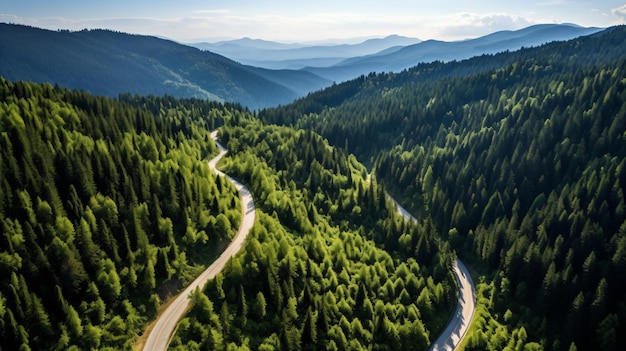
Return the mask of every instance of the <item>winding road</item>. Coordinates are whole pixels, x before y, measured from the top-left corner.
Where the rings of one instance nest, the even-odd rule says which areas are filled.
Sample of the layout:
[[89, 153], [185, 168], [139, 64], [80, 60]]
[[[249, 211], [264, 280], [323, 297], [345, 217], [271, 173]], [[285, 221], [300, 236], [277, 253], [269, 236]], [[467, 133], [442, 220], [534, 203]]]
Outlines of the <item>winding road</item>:
[[[224, 252], [181, 293], [175, 299], [157, 319], [146, 340], [143, 350], [149, 351], [158, 350], [166, 350], [178, 323], [188, 309], [190, 304], [189, 295], [197, 288], [202, 288], [210, 278], [211, 279], [222, 270], [228, 260], [242, 248], [248, 234], [254, 223], [255, 217], [255, 206], [250, 192], [244, 185], [215, 168], [219, 160], [228, 152], [217, 140], [217, 130], [210, 134], [221, 152], [216, 157], [209, 161], [209, 165], [218, 175], [226, 177], [229, 181], [235, 185], [242, 199], [243, 217], [241, 225], [238, 232]], [[430, 346], [429, 351], [438, 351], [442, 350], [451, 351], [456, 349], [468, 330], [475, 308], [475, 288], [469, 272], [463, 263], [457, 258], [454, 262], [452, 267], [456, 277], [459, 289], [457, 306], [446, 328], [434, 343]], [[414, 217], [392, 198], [390, 198], [395, 204], [398, 211], [404, 218], [413, 222], [417, 221]]]
[[143, 350], [149, 351], [158, 350], [166, 350], [178, 323], [182, 318], [188, 309], [190, 302], [189, 295], [197, 288], [202, 289], [208, 280], [216, 276], [223, 268], [228, 260], [238, 252], [242, 247], [248, 234], [254, 223], [255, 217], [255, 206], [250, 191], [244, 185], [216, 169], [217, 162], [228, 152], [217, 140], [217, 131], [213, 131], [211, 135], [220, 151], [218, 155], [209, 162], [209, 166], [220, 176], [225, 176], [229, 181], [235, 185], [242, 199], [243, 218], [238, 232], [224, 252], [182, 292], [173, 301], [158, 318], [148, 336], [145, 343]]
[[[467, 331], [474, 313], [476, 300], [475, 297], [475, 288], [471, 277], [465, 265], [457, 258], [453, 263], [452, 267], [456, 277], [458, 288], [458, 301], [454, 313], [451, 317], [446, 329], [442, 332], [435, 342], [429, 347], [428, 351], [440, 351], [444, 350], [449, 351], [456, 350]], [[389, 196], [390, 199], [395, 203], [397, 211], [406, 219], [413, 222], [418, 220], [414, 217], [395, 200]]]

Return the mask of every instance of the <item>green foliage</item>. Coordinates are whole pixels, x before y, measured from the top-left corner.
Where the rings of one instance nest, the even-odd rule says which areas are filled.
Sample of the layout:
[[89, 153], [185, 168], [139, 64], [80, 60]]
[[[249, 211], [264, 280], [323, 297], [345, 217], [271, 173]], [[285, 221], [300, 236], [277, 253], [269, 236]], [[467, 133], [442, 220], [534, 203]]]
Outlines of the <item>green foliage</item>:
[[286, 103], [313, 90], [321, 88], [329, 84], [327, 80], [308, 72], [297, 70], [268, 70], [242, 65], [217, 54], [155, 37], [129, 34], [99, 29], [73, 32], [45, 30], [21, 25], [2, 23], [0, 27], [0, 40], [3, 44], [4, 53], [0, 58], [0, 75], [7, 79], [40, 82], [52, 82], [68, 88], [85, 90], [93, 94], [115, 97], [123, 93], [150, 95], [168, 95], [182, 98], [189, 97], [225, 102], [237, 102], [250, 108], [266, 107]]
[[[241, 219], [241, 207], [234, 188], [228, 183], [218, 184], [216, 176], [209, 170], [206, 159], [217, 151], [207, 130], [242, 112], [234, 107], [195, 100], [174, 100], [170, 98], [144, 98], [125, 96], [120, 101], [62, 89], [45, 84], [12, 83], [0, 78], [0, 253], [0, 326], [0, 343], [3, 349], [54, 349], [129, 348], [133, 339], [156, 312], [160, 300], [164, 300], [208, 262], [207, 256], [232, 236]], [[192, 241], [183, 240], [186, 230], [204, 239]]]
[[[476, 319], [466, 349], [617, 349], [626, 335], [625, 284], [626, 258], [626, 118], [626, 27], [614, 27], [593, 36], [516, 52], [488, 55], [463, 62], [423, 64], [399, 74], [372, 74], [330, 88], [286, 106], [258, 113], [267, 122], [295, 125], [298, 129], [264, 125], [236, 106], [199, 101], [122, 95], [116, 101], [56, 87], [0, 80], [0, 325], [0, 342], [7, 349], [54, 349], [131, 348], [131, 342], [162, 301], [207, 264], [213, 250], [232, 237], [242, 218], [236, 189], [210, 172], [205, 160], [217, 151], [207, 132], [225, 123], [220, 136], [232, 155], [223, 162], [224, 171], [248, 184], [260, 210], [246, 251], [233, 258], [223, 273], [194, 295], [194, 308], [181, 324], [171, 346], [175, 349], [247, 350], [354, 349], [424, 349], [445, 324], [454, 303], [454, 281], [448, 270], [451, 247], [494, 278], [479, 285]], [[388, 188], [419, 217], [415, 224], [401, 219], [385, 195]], [[371, 175], [349, 151], [374, 167]], [[95, 31], [79, 34], [109, 36], [117, 34]]]
[[466, 338], [463, 342], [463, 350], [517, 350], [521, 351], [526, 350], [543, 350], [543, 347], [535, 342], [528, 341], [528, 333], [524, 327], [513, 328], [507, 324], [514, 318], [511, 311], [507, 310], [502, 318], [495, 314], [494, 307], [494, 300], [498, 298], [496, 295], [506, 293], [496, 288], [494, 281], [488, 283], [481, 281], [476, 288], [476, 308], [471, 326]]
[[[210, 344], [212, 332], [220, 333], [223, 348], [231, 344], [242, 345], [248, 340], [250, 349], [314, 350], [319, 349], [365, 349], [389, 342], [404, 349], [413, 349], [416, 345], [426, 347], [431, 339], [443, 327], [454, 304], [454, 282], [447, 272], [448, 254], [439, 251], [435, 245], [417, 254], [413, 248], [399, 245], [399, 238], [404, 235], [413, 236], [416, 243], [426, 234], [420, 225], [412, 226], [397, 214], [392, 204], [385, 201], [384, 188], [368, 177], [363, 166], [313, 133], [266, 125], [249, 120], [220, 129], [221, 140], [228, 146], [229, 153], [222, 165], [225, 172], [248, 183], [257, 205], [257, 221], [251, 233], [245, 251], [233, 258], [222, 273], [208, 283], [204, 295], [222, 310], [214, 310], [210, 316], [191, 318], [190, 325], [204, 324], [203, 331], [193, 335], [179, 331], [172, 346], [179, 348]], [[417, 296], [424, 290], [430, 299], [428, 318], [418, 305]], [[220, 320], [221, 330], [213, 329], [205, 318]], [[192, 315], [201, 314], [197, 304], [191, 311]], [[441, 266], [442, 275], [434, 275], [437, 266]]]
[[[291, 125], [320, 133], [334, 145], [345, 147], [372, 166], [378, 179], [417, 215], [427, 232], [439, 233], [460, 255], [495, 276], [503, 273], [507, 278], [506, 287], [493, 304], [493, 314], [513, 313], [509, 324], [515, 330], [524, 327], [530, 340], [536, 340], [546, 349], [564, 350], [573, 345], [581, 349], [592, 349], [601, 344], [608, 350], [623, 344], [626, 333], [625, 291], [625, 254], [626, 114], [626, 27], [618, 26], [591, 36], [514, 52], [483, 56], [462, 62], [424, 64], [397, 74], [372, 74], [299, 100], [290, 105], [260, 112], [260, 118], [268, 122]], [[412, 241], [406, 236], [401, 243], [413, 245], [418, 252], [434, 240]], [[476, 343], [488, 346], [487, 339]]]

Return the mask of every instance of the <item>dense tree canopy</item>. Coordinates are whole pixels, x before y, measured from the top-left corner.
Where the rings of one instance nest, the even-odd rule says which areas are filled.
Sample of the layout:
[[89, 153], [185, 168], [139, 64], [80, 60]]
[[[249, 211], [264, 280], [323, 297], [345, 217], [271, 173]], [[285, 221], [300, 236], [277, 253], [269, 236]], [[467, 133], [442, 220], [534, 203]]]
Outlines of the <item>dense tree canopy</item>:
[[374, 177], [368, 178], [364, 167], [339, 149], [330, 147], [322, 138], [310, 132], [262, 125], [257, 121], [240, 121], [238, 125], [226, 126], [220, 130], [222, 141], [228, 146], [229, 154], [223, 165], [224, 171], [248, 183], [254, 195], [259, 217], [245, 251], [232, 260], [221, 275], [209, 283], [205, 291], [194, 295], [194, 307], [188, 317], [183, 320], [172, 345], [173, 349], [223, 349], [234, 347], [269, 350], [362, 349], [392, 350], [397, 348], [409, 350], [426, 348], [444, 326], [455, 303], [455, 287], [448, 268], [450, 256], [439, 248], [433, 238], [434, 233], [428, 223], [409, 224], [398, 215]]
[[[626, 214], [624, 201], [626, 150], [626, 27], [615, 27], [593, 36], [521, 51], [477, 58], [463, 62], [425, 64], [399, 74], [370, 75], [309, 97], [275, 110], [262, 111], [259, 116], [263, 119], [318, 131], [334, 144], [355, 153], [372, 166], [378, 179], [420, 218], [428, 218], [442, 238], [477, 267], [485, 267], [491, 280], [482, 289], [495, 289], [488, 305], [497, 321], [524, 327], [524, 335], [548, 349], [565, 350], [570, 348], [591, 349], [601, 345], [607, 349], [615, 349], [626, 341], [626, 288], [624, 279]], [[498, 349], [507, 345], [487, 340], [498, 334], [495, 328], [482, 337], [473, 338], [475, 349]]]
[[[160, 300], [170, 295], [207, 263], [206, 256], [231, 235], [242, 217], [236, 190], [227, 182], [220, 182], [209, 169], [205, 159], [217, 151], [207, 130], [241, 112], [235, 109], [199, 101], [176, 101], [176, 107], [172, 108], [170, 99], [124, 97], [124, 102], [61, 89], [47, 84], [11, 83], [0, 79], [0, 246], [0, 342], [2, 349], [126, 348], [150, 317], [154, 316]], [[227, 222], [226, 231], [220, 222]]]
[[[127, 349], [164, 300], [196, 275], [239, 226], [242, 207], [235, 188], [209, 170], [206, 160], [217, 151], [208, 132], [220, 126], [220, 137], [231, 152], [220, 167], [249, 186], [260, 210], [245, 250], [230, 261], [223, 272], [192, 296], [194, 307], [177, 329], [173, 349], [249, 349], [272, 350], [331, 349], [423, 349], [439, 334], [455, 304], [455, 285], [448, 266], [456, 251], [482, 275], [478, 285], [476, 319], [464, 346], [467, 350], [617, 349], [626, 342], [626, 203], [626, 27], [614, 27], [590, 37], [460, 62], [423, 64], [398, 74], [371, 74], [308, 96], [287, 106], [252, 114], [237, 106], [198, 101], [124, 95], [115, 100], [45, 85], [0, 80], [0, 342], [2, 349]], [[403, 220], [386, 196], [388, 189], [418, 217], [416, 224]], [[356, 158], [373, 168], [370, 173]], [[262, 123], [291, 124], [294, 128]]]
[[270, 70], [243, 65], [220, 55], [154, 36], [134, 35], [107, 30], [95, 29], [76, 31], [54, 31], [14, 24], [0, 23], [0, 76], [15, 81], [52, 82], [68, 88], [85, 90], [93, 94], [115, 97], [122, 93], [149, 95], [172, 95], [178, 97], [193, 97], [218, 101], [237, 102], [252, 109], [287, 103], [299, 96], [328, 85], [328, 81], [309, 72], [298, 70]]
[[434, 226], [427, 220], [412, 225], [401, 218], [386, 197], [384, 188], [354, 159], [313, 133], [263, 125], [238, 107], [200, 101], [123, 95], [117, 101], [57, 87], [1, 80], [0, 117], [0, 203], [2, 235], [0, 250], [0, 337], [3, 349], [71, 349], [128, 348], [165, 299], [194, 277], [238, 227], [241, 219], [240, 200], [233, 186], [212, 174], [205, 161], [217, 151], [208, 131], [225, 123], [220, 136], [233, 155], [224, 164], [225, 171], [249, 184], [262, 211], [245, 253], [237, 256], [205, 290], [194, 293], [194, 310], [181, 324], [174, 346], [193, 349], [196, 344], [218, 349], [236, 346], [291, 349], [366, 348], [374, 344], [379, 349], [426, 347], [444, 325], [455, 302], [454, 281], [447, 266], [451, 258], [445, 245], [436, 244]]

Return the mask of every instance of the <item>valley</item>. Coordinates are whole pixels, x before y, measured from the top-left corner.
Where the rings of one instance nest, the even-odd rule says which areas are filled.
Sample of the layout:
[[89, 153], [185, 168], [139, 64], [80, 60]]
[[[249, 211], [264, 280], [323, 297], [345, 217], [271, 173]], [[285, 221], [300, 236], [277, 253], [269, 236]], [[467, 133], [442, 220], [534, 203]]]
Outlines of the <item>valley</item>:
[[249, 190], [242, 184], [220, 172], [216, 167], [220, 159], [225, 155], [227, 151], [222, 145], [217, 142], [217, 131], [211, 133], [211, 137], [216, 143], [220, 153], [209, 162], [210, 167], [218, 176], [225, 177], [236, 187], [242, 202], [243, 219], [232, 241], [228, 246], [212, 264], [204, 271], [169, 304], [166, 310], [160, 313], [156, 321], [148, 329], [149, 334], [142, 349], [149, 350], [166, 350], [172, 336], [178, 323], [188, 309], [191, 295], [198, 289], [202, 289], [208, 280], [213, 278], [222, 270], [226, 263], [231, 257], [239, 252], [244, 245], [246, 237], [252, 228], [255, 216], [255, 206]]
[[455, 42], [429, 41], [397, 36], [367, 40], [358, 44], [316, 45], [286, 44], [249, 40], [198, 44], [194, 47], [155, 37], [136, 35], [104, 30], [52, 31], [32, 27], [0, 23], [0, 75], [6, 79], [49, 83], [115, 98], [121, 94], [166, 95], [182, 98], [199, 98], [222, 102], [237, 103], [252, 110], [283, 105], [329, 86], [375, 72], [400, 72], [421, 62], [463, 60], [477, 55], [492, 54], [595, 33], [600, 28], [587, 28], [570, 25], [539, 25], [516, 31], [505, 31], [478, 38]]
[[[261, 111], [258, 116], [267, 123], [276, 123], [318, 132], [335, 145], [340, 145], [370, 165], [378, 179], [427, 226], [432, 226], [452, 248], [474, 258], [464, 257], [472, 267], [480, 267], [488, 280], [477, 284], [476, 330], [469, 329], [466, 349], [494, 349], [526, 343], [547, 349], [590, 348], [594, 345], [618, 342], [622, 282], [618, 278], [623, 258], [621, 241], [624, 155], [623, 150], [624, 82], [622, 78], [624, 63], [623, 26], [606, 30], [603, 34], [493, 56], [479, 57], [457, 64], [423, 64], [400, 74], [372, 74], [297, 101], [288, 106]], [[484, 68], [483, 73], [466, 76], [458, 73], [471, 68]], [[587, 269], [597, 264], [597, 271]]]
[[[476, 292], [472, 278], [469, 271], [460, 259], [458, 258], [451, 263], [451, 268], [456, 278], [456, 282], [458, 287], [458, 299], [456, 308], [454, 310], [446, 327], [436, 340], [434, 340], [428, 350], [436, 351], [441, 350], [456, 350], [460, 345], [469, 328], [475, 309], [476, 300], [475, 296]], [[404, 219], [415, 223], [419, 222], [416, 218], [411, 215], [407, 210], [391, 198], [397, 209]]]
[[[159, 38], [105, 30], [53, 31], [0, 23], [0, 137], [0, 349], [339, 350], [618, 350], [626, 341], [626, 206], [626, 27], [595, 28], [570, 25], [539, 25], [451, 43], [394, 36], [347, 45], [291, 45], [247, 39], [213, 44], [241, 57], [265, 55], [267, 68], [253, 67], [220, 55]], [[320, 67], [298, 66], [328, 60]]]

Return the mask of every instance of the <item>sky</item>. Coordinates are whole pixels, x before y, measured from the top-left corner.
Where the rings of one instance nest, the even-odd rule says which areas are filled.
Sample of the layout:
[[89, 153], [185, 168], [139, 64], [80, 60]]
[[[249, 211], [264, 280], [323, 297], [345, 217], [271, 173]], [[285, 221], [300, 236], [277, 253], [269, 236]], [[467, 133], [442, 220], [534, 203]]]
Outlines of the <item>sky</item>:
[[309, 42], [333, 39], [383, 37], [393, 34], [422, 39], [457, 40], [477, 37], [501, 30], [517, 30], [534, 24], [551, 23], [572, 23], [587, 27], [606, 27], [626, 23], [626, 0], [513, 0], [488, 1], [484, 0], [463, 1], [443, 0], [321, 0], [315, 1], [279, 0], [273, 1], [247, 0], [57, 0], [0, 0], [0, 22], [22, 24], [53, 30], [62, 29], [76, 30], [100, 28], [136, 34], [160, 36], [187, 43], [206, 41], [211, 42], [245, 37], [283, 42]]

